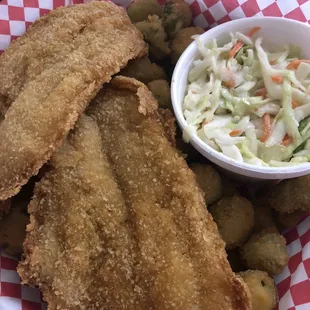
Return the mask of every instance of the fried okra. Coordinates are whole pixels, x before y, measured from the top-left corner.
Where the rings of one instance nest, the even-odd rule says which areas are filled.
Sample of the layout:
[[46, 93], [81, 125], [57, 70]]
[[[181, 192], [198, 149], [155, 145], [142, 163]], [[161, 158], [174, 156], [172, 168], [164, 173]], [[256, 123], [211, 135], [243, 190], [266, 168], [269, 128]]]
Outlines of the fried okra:
[[171, 0], [166, 2], [164, 6], [163, 17], [163, 21], [164, 27], [166, 31], [170, 38], [172, 38], [183, 28], [190, 26], [192, 23], [192, 13], [189, 5], [183, 0]]
[[310, 190], [309, 192], [310, 184], [310, 175], [306, 175], [298, 178], [286, 180], [275, 186], [268, 192], [266, 201], [268, 205], [275, 210], [284, 213], [291, 213], [297, 210], [310, 211]]
[[133, 23], [137, 23], [138, 22], [147, 20], [149, 15], [156, 15], [160, 17], [162, 16], [163, 8], [158, 2], [157, 0], [134, 0], [129, 6], [127, 12], [130, 19]]
[[252, 269], [256, 269], [266, 271], [269, 275], [273, 276], [277, 275], [281, 273], [288, 262], [288, 256], [286, 246], [286, 242], [283, 236], [276, 231], [272, 228], [268, 228], [260, 232], [253, 234], [247, 242], [243, 246], [241, 250], [241, 258], [245, 261], [248, 268]]
[[166, 75], [163, 68], [154, 63], [150, 63], [152, 62], [147, 57], [143, 57], [143, 58], [133, 60], [128, 63], [127, 67], [123, 69], [120, 73], [121, 75], [131, 77], [136, 79], [146, 84], [149, 83], [154, 80], [162, 79], [166, 79]]
[[296, 227], [296, 226], [301, 220], [304, 216], [305, 216], [306, 212], [301, 210], [298, 210], [291, 213], [285, 213], [277, 212], [276, 215], [276, 220], [280, 227], [283, 228], [289, 229], [290, 228]]
[[167, 81], [165, 80], [154, 80], [147, 85], [149, 89], [152, 93], [155, 98], [158, 102], [160, 108], [164, 108], [172, 110], [171, 96], [170, 93], [170, 87]]
[[170, 57], [173, 64], [176, 64], [179, 58], [184, 51], [190, 44], [193, 40], [191, 36], [201, 34], [205, 31], [202, 28], [198, 27], [189, 27], [180, 30], [171, 42], [171, 53]]
[[252, 306], [252, 310], [271, 310], [275, 309], [276, 303], [276, 289], [274, 281], [271, 277], [269, 277], [267, 273], [262, 271], [256, 270], [248, 270], [240, 273], [239, 274], [247, 285], [249, 289], [251, 294]]
[[151, 55], [155, 58], [160, 60], [164, 58], [170, 54], [170, 50], [167, 35], [163, 27], [161, 19], [158, 16], [154, 15], [148, 17], [148, 20], [139, 22], [134, 25], [140, 30], [144, 37], [144, 39], [149, 45], [149, 51]]
[[[208, 208], [215, 222], [217, 223], [219, 231], [223, 239], [226, 243], [226, 249], [232, 249], [241, 245], [248, 237], [253, 227], [254, 223], [254, 210], [252, 205], [250, 201], [243, 197], [239, 196], [235, 196], [231, 197], [225, 197], [221, 199], [218, 203]], [[212, 178], [210, 181], [213, 182]]]
[[222, 189], [221, 178], [218, 172], [210, 165], [203, 164], [197, 163], [193, 163], [190, 167], [196, 175], [197, 181], [199, 185], [203, 191], [205, 195], [205, 200], [207, 205], [214, 203], [220, 199], [222, 195]]

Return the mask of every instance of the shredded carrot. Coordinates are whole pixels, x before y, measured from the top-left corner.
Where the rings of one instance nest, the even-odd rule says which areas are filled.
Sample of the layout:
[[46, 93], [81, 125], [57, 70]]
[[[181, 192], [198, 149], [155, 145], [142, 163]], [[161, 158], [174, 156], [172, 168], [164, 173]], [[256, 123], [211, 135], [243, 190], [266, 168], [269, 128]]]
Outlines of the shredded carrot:
[[[229, 52], [228, 55], [229, 58], [232, 58], [240, 51], [244, 44], [242, 42], [238, 41]], [[255, 28], [251, 29], [248, 35], [249, 37], [253, 37], [256, 32], [260, 30], [260, 27], [253, 27]]]
[[264, 126], [264, 135], [261, 139], [260, 141], [263, 142], [265, 142], [269, 137], [271, 133], [271, 119], [269, 114], [265, 113], [263, 116]]
[[234, 81], [232, 80], [227, 81], [229, 82], [225, 82], [224, 80], [223, 85], [224, 86], [228, 88], [233, 88], [234, 86]]
[[240, 130], [234, 130], [230, 132], [230, 136], [234, 137], [235, 136], [239, 135], [242, 131]]
[[232, 49], [230, 50], [228, 56], [229, 54], [229, 58], [233, 58], [243, 46], [244, 44], [242, 42], [238, 41]]
[[281, 76], [271, 76], [272, 81], [277, 84], [278, 84], [282, 83], [283, 79], [283, 77]]
[[[233, 58], [243, 46], [244, 44], [242, 42], [238, 41], [237, 42], [232, 48], [229, 52], [229, 55], [228, 53], [229, 58]], [[251, 37], [255, 35], [260, 29], [260, 27], [254, 27], [253, 30], [252, 28], [248, 34], [249, 37]]]
[[251, 37], [255, 35], [261, 28], [259, 27], [256, 27], [252, 28], [248, 34], [249, 37]]
[[265, 97], [267, 94], [267, 90], [264, 86], [263, 88], [261, 88], [257, 90], [256, 89], [255, 95], [257, 96], [261, 96]]
[[276, 64], [276, 60], [271, 60], [269, 61], [270, 65], [275, 65]]
[[299, 106], [298, 103], [293, 100], [292, 101], [291, 103], [293, 108], [294, 109]]
[[287, 134], [286, 134], [282, 141], [281, 145], [286, 146], [287, 146], [293, 142], [293, 138]]
[[302, 59], [300, 60], [294, 60], [291, 62], [290, 62], [286, 68], [290, 70], [296, 70], [300, 64], [300, 63], [305, 62], [310, 64], [310, 60], [306, 60]]
[[[208, 124], [208, 121], [205, 119], [200, 123], [199, 128], [200, 130], [204, 125]], [[207, 110], [206, 108], [205, 110]]]
[[208, 124], [208, 121], [205, 119], [204, 119], [201, 124], [202, 124], [203, 127], [205, 125]]

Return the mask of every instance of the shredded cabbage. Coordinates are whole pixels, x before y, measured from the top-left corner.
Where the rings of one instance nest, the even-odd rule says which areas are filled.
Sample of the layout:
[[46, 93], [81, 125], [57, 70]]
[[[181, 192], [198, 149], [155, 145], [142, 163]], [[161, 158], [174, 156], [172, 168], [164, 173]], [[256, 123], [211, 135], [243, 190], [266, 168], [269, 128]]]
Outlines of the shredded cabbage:
[[286, 79], [285, 79], [283, 83], [283, 92], [282, 103], [284, 118], [286, 129], [287, 134], [292, 137], [293, 137], [294, 140], [299, 140], [300, 138], [300, 134], [298, 129], [298, 125], [299, 125], [295, 117], [294, 111], [292, 105], [292, 93], [291, 86]]
[[[310, 137], [310, 64], [306, 62], [296, 62], [300, 56], [298, 47], [286, 46], [280, 51], [269, 51], [264, 47], [262, 38], [250, 37], [240, 32], [230, 33], [231, 41], [220, 47], [217, 41], [213, 40], [206, 44], [196, 35], [194, 39], [197, 45], [198, 57], [194, 61], [188, 76], [188, 85], [183, 104], [183, 113], [188, 125], [184, 131], [184, 139], [189, 142], [191, 135], [196, 135], [209, 146], [232, 159], [254, 165], [265, 166], [278, 166], [295, 165], [299, 163], [310, 162], [310, 143], [306, 143]], [[242, 45], [239, 50], [233, 49], [236, 44]]]
[[303, 83], [308, 77], [310, 73], [310, 64], [303, 62], [301, 62], [298, 67], [296, 71], [296, 77], [299, 82]]

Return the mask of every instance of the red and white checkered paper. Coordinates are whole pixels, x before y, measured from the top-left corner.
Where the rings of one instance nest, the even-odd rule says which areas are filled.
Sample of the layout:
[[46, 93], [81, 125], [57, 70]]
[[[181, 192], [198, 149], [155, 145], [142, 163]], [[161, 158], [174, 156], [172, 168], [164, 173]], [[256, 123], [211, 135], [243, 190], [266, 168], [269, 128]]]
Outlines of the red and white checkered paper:
[[[289, 18], [303, 22], [310, 23], [310, 0], [186, 0], [190, 5], [194, 15], [194, 24], [206, 29], [231, 20], [254, 16], [273, 16]], [[310, 310], [310, 215], [295, 228], [282, 233], [287, 241], [287, 247], [290, 259], [288, 265], [280, 275], [275, 278], [279, 297], [278, 310]], [[8, 46], [12, 40], [23, 34], [32, 22], [56, 7], [86, 2], [89, 0], [0, 0], [0, 53]], [[0, 310], [39, 310], [47, 308], [38, 289], [29, 288], [20, 284], [20, 278], [16, 272], [17, 260], [0, 252]], [[118, 4], [127, 7], [131, 0], [112, 0]], [[157, 0], [163, 4], [166, 0]]]

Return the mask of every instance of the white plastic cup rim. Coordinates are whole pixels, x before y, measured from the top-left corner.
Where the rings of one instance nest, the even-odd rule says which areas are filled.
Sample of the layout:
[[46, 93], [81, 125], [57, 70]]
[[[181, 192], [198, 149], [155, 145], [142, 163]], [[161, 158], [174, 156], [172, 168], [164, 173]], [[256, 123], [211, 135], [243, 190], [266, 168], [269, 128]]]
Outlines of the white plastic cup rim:
[[[274, 17], [252, 17], [232, 21], [222, 24], [204, 33], [199, 37], [205, 42], [214, 39], [218, 39], [223, 43], [227, 43], [229, 39], [229, 33], [239, 31], [244, 33], [249, 29], [257, 26], [262, 27], [258, 35], [263, 37], [263, 41], [267, 41], [267, 45], [274, 45], [280, 47], [286, 44], [293, 44], [301, 47], [302, 56], [306, 59], [310, 59], [310, 51], [309, 47], [310, 41], [310, 25], [289, 19]], [[287, 179], [302, 176], [310, 173], [310, 163], [306, 163], [293, 166], [273, 167], [264, 167], [252, 165], [234, 160], [215, 150], [202, 141], [195, 133], [190, 136], [190, 142], [196, 150], [208, 159], [217, 165], [235, 174], [253, 179], [270, 180]], [[187, 84], [187, 76], [193, 60], [197, 54], [196, 42], [192, 42], [189, 46], [182, 54], [175, 68], [172, 79], [171, 88], [171, 94], [173, 107], [177, 122], [183, 131], [186, 128], [187, 124], [182, 111], [182, 106]]]

